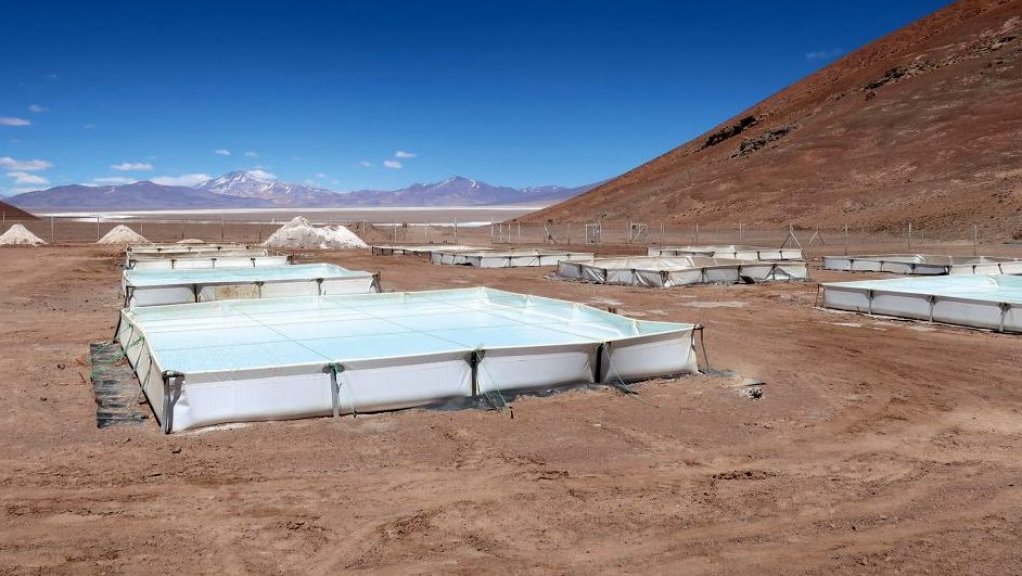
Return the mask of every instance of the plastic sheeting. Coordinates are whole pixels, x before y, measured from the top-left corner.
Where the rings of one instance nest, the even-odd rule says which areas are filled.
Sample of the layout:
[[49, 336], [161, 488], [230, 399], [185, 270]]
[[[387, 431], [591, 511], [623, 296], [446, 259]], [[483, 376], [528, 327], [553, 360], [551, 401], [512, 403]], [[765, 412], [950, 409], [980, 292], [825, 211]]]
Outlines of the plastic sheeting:
[[168, 243], [149, 243], [147, 244], [139, 244], [129, 245], [126, 250], [127, 253], [138, 254], [165, 254], [174, 255], [215, 252], [238, 250], [246, 250], [253, 247], [245, 244], [227, 243], [212, 243], [190, 244]]
[[745, 245], [693, 245], [691, 246], [653, 246], [648, 248], [647, 255], [652, 256], [672, 257], [679, 256], [701, 256], [739, 260], [804, 260], [802, 249], [796, 248], [779, 248]]
[[555, 266], [561, 261], [588, 261], [594, 258], [593, 253], [579, 253], [563, 251], [543, 250], [526, 250], [469, 252], [436, 250], [431, 253], [431, 262], [435, 264], [462, 265], [484, 268], [503, 268], [522, 267]]
[[561, 261], [558, 265], [558, 276], [567, 279], [606, 284], [615, 284], [662, 288], [704, 283], [735, 283], [747, 278], [756, 281], [805, 281], [808, 276], [806, 263], [798, 261], [747, 261], [699, 256], [679, 257], [650, 257], [602, 258], [580, 262]]
[[913, 275], [1006, 274], [1022, 274], [1022, 259], [990, 257], [956, 257], [950, 256], [913, 254], [908, 255], [824, 256], [822, 268], [830, 270], [874, 272], [884, 272]]
[[362, 294], [379, 292], [378, 276], [369, 272], [354, 271], [330, 264], [304, 264], [291, 266], [178, 270], [125, 270], [123, 274], [123, 293], [126, 297], [126, 306], [131, 307], [176, 304], [232, 299], [345, 294]]
[[939, 322], [1009, 332], [1022, 332], [1022, 277], [1006, 275], [962, 275], [934, 278], [910, 278], [821, 284], [824, 307], [870, 314]]
[[427, 256], [435, 251], [458, 252], [483, 252], [489, 250], [486, 248], [473, 246], [457, 245], [420, 245], [416, 246], [408, 245], [374, 245], [372, 248], [372, 254], [380, 256], [405, 255]]
[[136, 259], [129, 255], [125, 268], [133, 270], [176, 270], [240, 268], [245, 268], [271, 266], [285, 266], [291, 264], [292, 258], [288, 255], [258, 255], [218, 253], [216, 255], [194, 254], [185, 256], [145, 258]]
[[235, 300], [123, 310], [117, 336], [164, 430], [169, 432], [226, 422], [293, 418], [406, 408], [461, 398], [548, 388], [566, 384], [627, 382], [665, 375], [693, 373], [698, 370], [693, 341], [694, 325], [634, 320], [575, 303], [481, 288], [425, 292]]

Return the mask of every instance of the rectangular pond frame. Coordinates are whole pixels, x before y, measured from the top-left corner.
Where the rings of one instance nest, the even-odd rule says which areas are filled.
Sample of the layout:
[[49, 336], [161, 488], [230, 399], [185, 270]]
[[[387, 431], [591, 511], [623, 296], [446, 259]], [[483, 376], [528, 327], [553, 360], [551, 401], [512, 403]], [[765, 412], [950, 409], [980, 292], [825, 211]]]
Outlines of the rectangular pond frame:
[[590, 261], [562, 261], [558, 263], [557, 275], [561, 278], [602, 284], [611, 284], [661, 288], [708, 283], [735, 283], [745, 281], [761, 282], [770, 281], [804, 281], [808, 279], [807, 265], [802, 261], [769, 261], [739, 260], [698, 256], [682, 256], [678, 257], [643, 257], [597, 258]]
[[448, 252], [481, 252], [489, 250], [483, 247], [460, 245], [375, 245], [371, 247], [373, 255], [382, 256], [407, 255], [422, 256], [429, 256], [432, 252], [440, 250]]
[[474, 252], [448, 251], [438, 250], [432, 252], [430, 257], [433, 264], [454, 265], [460, 265], [484, 268], [502, 268], [555, 266], [561, 261], [586, 261], [594, 259], [594, 254], [568, 251], [550, 250], [493, 250]]
[[738, 260], [804, 260], [802, 248], [777, 248], [747, 245], [691, 245], [689, 246], [650, 246], [647, 250], [647, 256], [673, 257], [678, 256], [700, 256]]
[[331, 264], [303, 264], [269, 267], [192, 269], [188, 270], [127, 270], [123, 271], [122, 292], [125, 296], [125, 307], [136, 307], [204, 302], [230, 299], [375, 293], [380, 291], [378, 274], [350, 270]]
[[944, 323], [1007, 332], [1022, 332], [1022, 277], [1007, 275], [958, 275], [952, 276], [925, 278], [905, 278], [821, 284], [823, 307], [876, 315]]
[[1022, 274], [1022, 259], [1005, 257], [924, 255], [919, 254], [893, 255], [825, 256], [823, 260], [823, 268], [829, 270], [860, 272], [884, 272], [911, 275], [1006, 274]]
[[149, 243], [145, 244], [135, 244], [126, 246], [126, 252], [134, 254], [167, 254], [174, 255], [228, 251], [239, 250], [244, 250], [260, 247], [247, 244], [235, 243], [197, 243], [191, 244], [187, 243], [183, 244], [177, 243]]
[[598, 383], [626, 383], [655, 377], [697, 373], [694, 333], [701, 328], [692, 324], [634, 320], [577, 303], [483, 288], [420, 292], [234, 300], [182, 305], [123, 309], [116, 335], [165, 433], [229, 422], [288, 419], [407, 408], [445, 402], [549, 389], [566, 385]]
[[201, 254], [182, 255], [170, 257], [154, 257], [129, 255], [126, 259], [125, 269], [136, 270], [179, 270], [217, 268], [244, 268], [270, 266], [284, 266], [292, 264], [292, 257], [288, 255], [268, 255], [266, 250], [257, 250], [250, 252], [239, 253], [235, 251], [231, 253]]

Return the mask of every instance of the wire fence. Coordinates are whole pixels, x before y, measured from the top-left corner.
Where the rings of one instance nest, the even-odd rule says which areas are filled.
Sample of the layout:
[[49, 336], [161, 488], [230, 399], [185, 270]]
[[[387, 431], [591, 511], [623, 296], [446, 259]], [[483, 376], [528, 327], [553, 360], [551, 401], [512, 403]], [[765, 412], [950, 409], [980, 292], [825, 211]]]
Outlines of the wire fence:
[[[849, 246], [861, 247], [867, 245], [903, 246], [909, 252], [928, 245], [952, 244], [977, 246], [1007, 241], [1003, 231], [974, 227], [935, 231], [906, 226], [903, 230], [891, 231], [859, 230], [849, 227], [838, 229], [797, 229], [790, 227], [748, 227], [743, 224], [703, 226], [678, 226], [663, 222], [524, 223], [515, 221], [475, 225], [405, 223], [373, 223], [364, 221], [331, 219], [311, 222], [318, 226], [345, 225], [369, 244], [425, 244], [605, 246], [702, 245], [828, 246], [836, 253]], [[221, 219], [116, 218], [46, 217], [36, 220], [0, 220], [0, 234], [19, 223], [46, 242], [54, 244], [95, 243], [117, 225], [126, 225], [152, 242], [176, 242], [187, 239], [197, 239], [208, 242], [262, 243], [283, 224], [278, 221], [257, 221]]]

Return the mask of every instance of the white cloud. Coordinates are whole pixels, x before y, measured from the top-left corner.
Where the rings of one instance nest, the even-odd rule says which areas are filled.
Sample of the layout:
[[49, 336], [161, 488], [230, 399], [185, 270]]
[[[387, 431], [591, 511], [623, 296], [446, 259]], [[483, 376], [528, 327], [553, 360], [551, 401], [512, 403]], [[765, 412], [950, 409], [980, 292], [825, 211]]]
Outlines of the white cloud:
[[247, 151], [242, 154], [246, 157], [251, 158], [256, 158], [258, 157], [258, 153], [254, 151]]
[[272, 180], [276, 180], [276, 175], [272, 173], [257, 167], [258, 168], [246, 171], [251, 175], [259, 179]]
[[172, 186], [192, 186], [211, 179], [211, 175], [200, 173], [192, 173], [176, 176], [164, 176], [153, 178], [152, 182], [163, 185]]
[[0, 157], [0, 168], [19, 171], [35, 171], [44, 170], [53, 167], [53, 163], [43, 160], [36, 159], [30, 160], [17, 160], [8, 156]]
[[359, 162], [359, 165], [363, 167], [371, 167], [372, 165], [369, 161], [363, 160]]
[[126, 184], [131, 183], [136, 181], [135, 179], [124, 177], [96, 177], [98, 178], [93, 178], [92, 182], [99, 184], [107, 184], [111, 185]]
[[97, 125], [95, 124], [87, 124], [83, 125], [84, 130], [85, 129], [92, 129], [97, 127]]
[[17, 117], [10, 117], [0, 116], [0, 126], [27, 126], [32, 124], [29, 120]]
[[10, 189], [10, 194], [18, 194], [36, 191], [38, 191], [40, 187], [17, 187]]
[[829, 49], [809, 52], [803, 55], [806, 59], [811, 61], [818, 60], [829, 60], [843, 53], [843, 50], [839, 48], [832, 48], [834, 49]]
[[218, 149], [213, 151], [214, 155], [226, 156], [230, 156], [231, 154], [230, 150], [224, 149]]
[[327, 178], [327, 175], [324, 173], [318, 173], [313, 176], [317, 179], [322, 179]]
[[120, 164], [111, 165], [111, 168], [118, 171], [148, 171], [153, 169], [152, 164], [143, 162], [124, 162]]
[[398, 150], [394, 155], [395, 158], [402, 159], [408, 159], [415, 158], [417, 155], [414, 153]]
[[387, 168], [394, 169], [398, 169], [402, 168], [402, 163], [394, 160], [384, 160], [383, 165]]
[[39, 113], [43, 112], [47, 110], [47, 108], [37, 104], [32, 104], [28, 107], [29, 111], [35, 113]]
[[14, 179], [16, 185], [41, 185], [49, 183], [48, 179], [42, 176], [23, 171], [13, 171], [7, 173], [7, 177]]

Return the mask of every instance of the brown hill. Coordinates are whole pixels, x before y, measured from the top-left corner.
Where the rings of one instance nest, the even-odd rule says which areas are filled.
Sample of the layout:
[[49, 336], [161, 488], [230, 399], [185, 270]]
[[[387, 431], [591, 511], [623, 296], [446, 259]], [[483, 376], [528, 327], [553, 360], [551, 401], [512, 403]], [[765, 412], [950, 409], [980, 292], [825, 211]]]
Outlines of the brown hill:
[[788, 224], [837, 228], [844, 225], [869, 229], [901, 229], [911, 221], [918, 227], [949, 230], [975, 225], [1008, 233], [1022, 225], [1022, 1], [968, 0], [950, 6], [870, 44], [772, 96], [707, 133], [579, 197], [528, 216], [529, 221], [577, 221], [595, 218], [665, 220], [679, 224], [707, 223]]
[[38, 218], [26, 211], [1, 201], [0, 202], [0, 213], [4, 220], [37, 220]]

